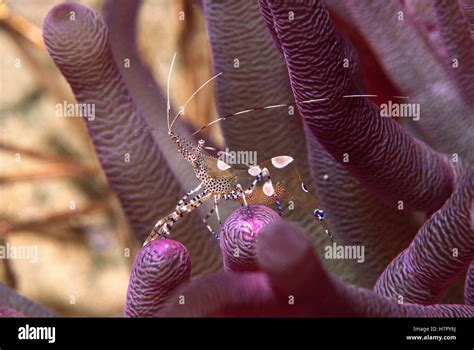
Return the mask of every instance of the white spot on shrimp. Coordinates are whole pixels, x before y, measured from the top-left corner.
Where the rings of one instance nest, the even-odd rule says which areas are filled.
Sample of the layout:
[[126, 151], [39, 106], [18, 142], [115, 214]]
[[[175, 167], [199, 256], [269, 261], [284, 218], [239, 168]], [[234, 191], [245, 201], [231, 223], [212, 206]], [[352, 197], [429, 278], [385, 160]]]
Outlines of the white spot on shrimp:
[[278, 157], [273, 157], [271, 160], [273, 166], [278, 169], [281, 169], [285, 167], [289, 164], [294, 160], [292, 157], [288, 156], [276, 156]]
[[253, 166], [248, 169], [248, 173], [252, 176], [256, 176], [260, 174], [261, 172], [261, 168], [258, 166]]
[[272, 196], [275, 192], [274, 188], [271, 181], [270, 180], [266, 182], [263, 187], [263, 191], [266, 196]]
[[217, 163], [217, 168], [222, 171], [226, 170], [232, 167], [230, 166], [224, 162], [220, 160], [218, 160]]

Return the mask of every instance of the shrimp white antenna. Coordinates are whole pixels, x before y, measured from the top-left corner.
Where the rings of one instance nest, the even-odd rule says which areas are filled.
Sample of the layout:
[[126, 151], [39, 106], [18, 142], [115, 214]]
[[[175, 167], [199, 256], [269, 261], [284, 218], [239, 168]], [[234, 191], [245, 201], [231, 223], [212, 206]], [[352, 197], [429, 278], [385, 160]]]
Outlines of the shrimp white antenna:
[[[296, 106], [299, 102], [293, 102], [281, 104], [271, 105], [263, 107], [259, 107], [240, 111], [229, 114], [216, 119], [210, 123], [206, 124], [192, 134], [194, 136], [206, 128], [214, 124], [232, 117], [253, 112], [261, 111], [271, 109], [292, 106]], [[329, 100], [329, 98], [316, 98], [318, 99], [313, 99], [301, 101], [300, 104], [319, 102]]]
[[183, 114], [186, 107], [195, 95], [208, 84], [219, 76], [223, 74], [223, 72], [220, 72], [209, 79], [198, 88], [187, 100], [181, 109], [174, 118], [169, 127], [170, 131], [173, 126], [177, 118], [182, 114]]
[[173, 56], [169, 71], [168, 75], [167, 84], [167, 121], [169, 132], [171, 132], [170, 121], [170, 112], [171, 108], [170, 103], [170, 84], [171, 76], [173, 68], [177, 53], [175, 52]]

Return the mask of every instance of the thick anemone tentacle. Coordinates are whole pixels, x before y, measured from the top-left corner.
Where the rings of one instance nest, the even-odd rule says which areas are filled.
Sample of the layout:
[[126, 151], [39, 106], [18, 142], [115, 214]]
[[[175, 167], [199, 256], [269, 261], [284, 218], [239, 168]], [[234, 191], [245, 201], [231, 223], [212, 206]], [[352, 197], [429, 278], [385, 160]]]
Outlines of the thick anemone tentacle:
[[[283, 307], [277, 300], [265, 274], [256, 272], [225, 272], [208, 275], [192, 281], [188, 284], [180, 288], [171, 296], [165, 309], [162, 311], [161, 316], [166, 317], [204, 317], [208, 316], [217, 317], [224, 317], [231, 316], [236, 317], [277, 316], [282, 313], [281, 309]], [[180, 306], [179, 300], [180, 296], [184, 296], [186, 303]], [[292, 310], [288, 308], [285, 314], [289, 314]]]
[[[295, 2], [275, 5], [270, 1], [261, 1], [261, 6], [271, 12], [273, 21], [266, 23], [276, 31], [278, 41], [284, 53], [293, 90], [301, 114], [305, 123], [327, 150], [353, 175], [367, 187], [382, 198], [394, 208], [401, 200], [407, 208], [431, 211], [438, 209], [450, 195], [452, 187], [452, 172], [446, 159], [425, 145], [415, 140], [390, 118], [381, 118], [379, 109], [366, 98], [350, 96], [362, 93], [351, 80], [350, 73], [343, 65], [344, 51], [340, 43], [340, 39], [330, 21], [327, 10], [320, 1]], [[301, 103], [315, 98], [328, 98], [320, 103]], [[312, 92], [303, 87], [309, 84], [313, 86]], [[289, 19], [288, 12], [294, 12], [294, 20]]]
[[[72, 3], [57, 5], [48, 13], [43, 26], [44, 39], [49, 53], [69, 83], [79, 103], [85, 103], [95, 105], [95, 118], [85, 119], [100, 162], [114, 191], [118, 195], [133, 231], [138, 239], [143, 240], [158, 219], [173, 210], [183, 191], [179, 183], [174, 176], [165, 158], [149, 133], [137, 138], [132, 138], [131, 131], [139, 130], [147, 126], [138, 107], [133, 101], [114, 60], [108, 41], [107, 27], [101, 17], [87, 7]], [[196, 274], [217, 269], [221, 263], [218, 250], [211, 237], [202, 233], [202, 226], [198, 213], [193, 213], [173, 232], [175, 238], [185, 244], [196, 261], [192, 272]]]
[[[313, 251], [312, 244], [300, 226], [281, 220], [272, 224], [262, 231], [257, 242], [257, 258], [262, 272], [237, 273], [221, 272], [198, 279], [181, 288], [169, 299], [169, 303], [163, 311], [164, 316], [310, 316], [383, 317], [474, 317], [474, 307], [466, 305], [443, 305], [425, 306], [410, 304], [402, 304], [368, 290], [354, 287], [338, 280], [327, 274]], [[186, 305], [179, 304], [179, 296], [186, 297]]]
[[255, 253], [255, 244], [261, 230], [267, 225], [280, 219], [280, 216], [273, 210], [267, 207], [260, 205], [252, 205], [247, 207], [245, 206], [236, 209], [226, 220], [223, 225], [220, 238], [221, 253], [223, 258], [224, 270], [229, 271], [253, 271], [258, 270], [258, 266]]
[[421, 304], [426, 305], [436, 303], [455, 279], [465, 271], [474, 258], [474, 232], [471, 226], [471, 214], [474, 185], [474, 170], [460, 166], [456, 170], [459, 177], [455, 191], [449, 200], [444, 204], [442, 208], [432, 215], [417, 234], [412, 243], [392, 261], [380, 277], [374, 289], [378, 294], [395, 299], [402, 297], [405, 302]]
[[[341, 261], [327, 263], [329, 269], [348, 281], [371, 288], [388, 262], [405, 247], [418, 228], [407, 212], [389, 208], [366, 190], [321, 146], [314, 136], [308, 136], [308, 152], [305, 143], [305, 136], [301, 127], [298, 111], [293, 115], [288, 115], [289, 109], [269, 109], [254, 115], [242, 116], [222, 122], [221, 127], [226, 138], [227, 146], [232, 149], [257, 149], [259, 161], [266, 154], [287, 154], [291, 152], [304, 176], [308, 177], [309, 169], [315, 189], [339, 243], [365, 244], [368, 258], [364, 264]], [[205, 6], [206, 22], [213, 54], [213, 63], [215, 72], [224, 71], [224, 78], [217, 81], [217, 96], [221, 115], [257, 106], [262, 106], [287, 102], [293, 99], [287, 71], [282, 57], [275, 47], [258, 12], [258, 5], [253, 2], [224, 2], [206, 1]], [[301, 210], [290, 211], [290, 218], [299, 222], [312, 232], [314, 223], [301, 216]], [[327, 238], [323, 233], [315, 236], [315, 244], [322, 254]], [[354, 81], [361, 82], [358, 64], [352, 64], [350, 68]], [[347, 54], [355, 60], [354, 52], [347, 50]], [[235, 58], [239, 59], [239, 68], [234, 67]], [[380, 240], [380, 232], [384, 232], [384, 239]], [[310, 162], [309, 168], [307, 162], [308, 153]]]
[[474, 162], [472, 131], [474, 127], [474, 122], [472, 116], [472, 109], [460, 95], [454, 81], [446, 71], [446, 67], [434, 46], [431, 39], [423, 36], [419, 30], [415, 27], [400, 2], [396, 0], [379, 1], [357, 0], [350, 0], [347, 6], [355, 23], [370, 45], [392, 80], [403, 95], [409, 97], [409, 103], [418, 103], [420, 107], [420, 120], [409, 123], [411, 127], [420, 130], [424, 140], [440, 151], [447, 153], [457, 153], [470, 163]]
[[42, 306], [19, 294], [15, 291], [5, 286], [4, 284], [0, 283], [0, 309], [4, 317], [12, 317], [16, 311], [16, 316], [35, 317], [51, 317], [55, 316], [54, 313]]
[[456, 78], [461, 93], [465, 98], [466, 102], [470, 103], [474, 108], [474, 42], [471, 38], [468, 24], [466, 20], [462, 15], [458, 1], [449, 1], [435, 0], [434, 5], [440, 26], [440, 30], [446, 52], [448, 68]]
[[[194, 173], [189, 168], [189, 164], [181, 157], [177, 156], [176, 146], [167, 135], [166, 111], [167, 105], [166, 97], [162, 90], [157, 84], [150, 69], [140, 56], [136, 41], [137, 35], [136, 31], [138, 15], [142, 1], [115, 0], [109, 0], [104, 9], [104, 19], [109, 30], [109, 42], [118, 67], [133, 99], [140, 109], [144, 118], [149, 126], [157, 128], [153, 133], [155, 141], [166, 158], [170, 168], [183, 188], [188, 191], [194, 183], [195, 179]], [[172, 129], [179, 135], [191, 141], [195, 141], [191, 135], [191, 129], [184, 119], [178, 118]], [[177, 84], [171, 84], [171, 88]], [[177, 114], [173, 111], [172, 115]]]
[[164, 307], [169, 296], [178, 286], [189, 280], [191, 269], [190, 257], [186, 248], [179, 242], [169, 239], [158, 239], [149, 243], [141, 249], [135, 258], [131, 271], [124, 314], [130, 317], [151, 317], [159, 314]]
[[459, 3], [463, 14], [470, 27], [471, 38], [474, 40], [474, 0], [460, 0]]
[[[465, 302], [466, 304], [474, 306], [474, 262], [472, 262], [468, 270], [466, 277], [464, 294], [465, 298]], [[474, 210], [473, 209], [471, 213], [474, 212]], [[471, 217], [471, 221], [472, 223], [472, 219]]]
[[372, 288], [388, 263], [402, 250], [408, 245], [419, 228], [419, 225], [408, 211], [391, 208], [386, 205], [375, 195], [361, 186], [359, 182], [351, 176], [347, 170], [332, 157], [308, 130], [307, 136], [312, 176], [317, 186], [316, 191], [323, 204], [328, 218], [335, 218], [331, 222], [331, 227], [335, 234], [336, 244], [364, 247], [364, 262], [359, 262], [355, 259], [345, 261], [342, 270], [327, 269], [334, 272], [345, 281], [366, 288]]
[[[104, 19], [109, 31], [109, 38], [110, 46], [119, 69], [135, 102], [139, 105], [145, 119], [151, 126], [155, 126], [158, 120], [164, 121], [162, 126], [165, 132], [166, 119], [165, 121], [167, 105], [166, 96], [157, 84], [149, 67], [146, 66], [139, 54], [136, 40], [137, 34], [137, 20], [142, 0], [133, 1], [119, 0], [109, 0], [105, 3], [104, 10]], [[153, 115], [149, 115], [151, 111], [155, 111]]]

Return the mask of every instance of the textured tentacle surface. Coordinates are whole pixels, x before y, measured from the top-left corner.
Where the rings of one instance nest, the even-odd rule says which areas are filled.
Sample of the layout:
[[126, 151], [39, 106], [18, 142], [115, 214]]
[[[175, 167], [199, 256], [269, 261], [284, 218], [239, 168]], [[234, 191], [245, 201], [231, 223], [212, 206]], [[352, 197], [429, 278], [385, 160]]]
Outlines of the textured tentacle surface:
[[330, 222], [336, 235], [336, 243], [343, 245], [364, 246], [365, 258], [364, 263], [359, 263], [355, 260], [348, 260], [337, 270], [329, 269], [348, 282], [367, 288], [372, 288], [388, 263], [402, 250], [407, 246], [419, 228], [410, 212], [389, 207], [352, 177], [347, 170], [332, 157], [308, 130], [307, 136], [312, 176], [316, 187], [316, 193], [321, 200], [329, 218], [335, 218]]
[[[273, 45], [271, 38], [258, 11], [257, 1], [241, 2], [225, 2], [208, 0], [204, 2], [207, 29], [211, 45], [214, 70], [225, 74], [218, 80], [216, 92], [220, 114], [234, 113], [245, 109], [289, 102], [294, 99], [288, 86], [288, 79], [286, 67], [278, 52]], [[298, 116], [294, 111], [294, 107], [288, 108], [276, 108], [254, 114], [227, 120], [220, 125], [226, 140], [226, 145], [233, 149], [245, 149], [255, 147], [260, 161], [278, 155], [287, 154], [297, 159], [299, 163], [306, 164], [306, 150], [304, 138]]]
[[141, 249], [135, 258], [132, 268], [127, 295], [127, 299], [125, 309], [125, 316], [136, 317], [149, 317], [158, 315], [160, 311], [165, 305], [170, 293], [181, 284], [188, 281], [190, 277], [191, 267], [189, 254], [186, 248], [180, 243], [176, 241], [168, 239], [159, 239], [151, 242]]
[[411, 123], [411, 127], [420, 129], [424, 139], [440, 151], [447, 153], [456, 153], [472, 163], [474, 159], [471, 150], [473, 146], [473, 125], [472, 110], [459, 95], [455, 83], [450, 77], [442, 60], [428, 38], [421, 35], [414, 25], [399, 1], [391, 0], [384, 1], [350, 0], [348, 6], [354, 22], [367, 40], [395, 84], [404, 96], [410, 97], [410, 102], [420, 103], [420, 120]]
[[471, 38], [474, 39], [474, 1], [472, 0], [460, 0], [459, 2], [462, 12], [463, 13], [465, 18], [469, 24], [470, 28]]
[[[193, 281], [178, 290], [170, 299], [170, 303], [164, 311], [165, 316], [264, 316], [268, 315], [287, 316], [335, 316], [358, 317], [362, 316], [377, 317], [441, 317], [445, 316], [470, 317], [474, 316], [474, 307], [463, 305], [447, 305], [425, 306], [409, 304], [401, 304], [368, 290], [353, 287], [329, 276], [324, 270], [313, 251], [313, 246], [300, 227], [282, 220], [267, 227], [259, 236], [256, 247], [258, 262], [263, 272], [245, 273], [234, 273], [222, 272]], [[186, 305], [179, 305], [177, 296], [185, 296], [187, 301]]]
[[[136, 236], [141, 240], [149, 233], [157, 219], [173, 210], [183, 192], [179, 183], [175, 178], [165, 158], [149, 133], [139, 138], [131, 138], [132, 132], [148, 126], [133, 100], [118, 69], [109, 46], [107, 28], [103, 20], [96, 14], [84, 6], [69, 3], [56, 6], [50, 11], [44, 23], [43, 30], [45, 43], [51, 56], [69, 83], [79, 103], [91, 104], [95, 106], [95, 117], [86, 120], [99, 159], [112, 188], [119, 198]], [[211, 237], [202, 232], [198, 213], [192, 213], [183, 224], [176, 227], [175, 238], [185, 243], [196, 261], [194, 274], [217, 269], [220, 264], [219, 252]], [[69, 19], [73, 12], [75, 20]]]
[[471, 38], [468, 23], [462, 15], [458, 1], [448, 1], [436, 0], [434, 3], [438, 20], [440, 24], [440, 29], [446, 51], [448, 56], [447, 67], [451, 70], [457, 81], [461, 92], [464, 95], [467, 102], [474, 106], [474, 42]]
[[31, 317], [50, 317], [54, 316], [54, 313], [40, 305], [30, 300], [25, 297], [20, 295], [13, 290], [0, 283], [0, 313], [3, 313], [4, 317], [22, 316]]
[[[189, 169], [189, 164], [181, 157], [177, 157], [176, 145], [168, 138], [166, 127], [166, 98], [162, 90], [157, 84], [150, 70], [143, 61], [139, 54], [136, 39], [136, 22], [142, 1], [113, 0], [106, 2], [104, 18], [109, 31], [111, 49], [120, 71], [133, 99], [140, 108], [143, 116], [148, 125], [159, 129], [153, 135], [155, 141], [166, 158], [170, 168], [185, 191], [189, 190], [195, 181], [195, 176]], [[189, 127], [180, 117], [172, 128], [176, 133], [188, 140], [193, 140]]]
[[469, 265], [474, 258], [474, 231], [471, 225], [471, 215], [474, 184], [474, 173], [473, 169], [459, 167], [459, 182], [457, 188], [451, 197], [424, 225], [408, 248], [392, 261], [376, 283], [375, 290], [382, 295], [396, 299], [402, 297], [405, 302], [421, 304], [432, 304], [438, 301], [446, 289]]
[[269, 208], [264, 206], [255, 206], [244, 206], [237, 209], [227, 218], [223, 225], [220, 240], [221, 253], [223, 257], [224, 267], [225, 271], [252, 271], [258, 269], [254, 246], [261, 230], [267, 225], [280, 219], [280, 217], [276, 212]]
[[[426, 146], [412, 139], [399, 125], [389, 118], [381, 118], [379, 109], [365, 98], [348, 98], [344, 96], [362, 93], [351, 80], [350, 71], [343, 67], [344, 51], [340, 39], [330, 21], [328, 12], [320, 2], [295, 2], [277, 6], [270, 2], [261, 1], [262, 7], [272, 14], [273, 21], [267, 23], [276, 32], [278, 41], [285, 55], [294, 95], [299, 105], [299, 109], [305, 123], [326, 149], [358, 179], [367, 187], [386, 200], [390, 205], [395, 206], [401, 200], [410, 208], [431, 211], [439, 208], [450, 195], [452, 176], [449, 166], [445, 160]], [[312, 104], [300, 102], [327, 97], [327, 101]], [[295, 17], [291, 21], [288, 16], [288, 12], [293, 12]], [[313, 90], [304, 89], [308, 85], [312, 85]]]
[[474, 263], [471, 263], [470, 268], [469, 266], [468, 272], [466, 276], [465, 287], [465, 293], [464, 291], [465, 298], [465, 302], [466, 304], [474, 306]]

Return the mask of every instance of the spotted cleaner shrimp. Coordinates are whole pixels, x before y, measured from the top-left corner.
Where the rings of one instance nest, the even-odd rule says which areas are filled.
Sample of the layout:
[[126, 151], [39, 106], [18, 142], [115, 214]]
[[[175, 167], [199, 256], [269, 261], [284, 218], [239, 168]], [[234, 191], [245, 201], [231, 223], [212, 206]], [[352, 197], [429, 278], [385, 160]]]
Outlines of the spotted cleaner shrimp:
[[[180, 154], [190, 163], [196, 177], [199, 181], [199, 185], [184, 195], [178, 203], [174, 211], [157, 221], [143, 245], [159, 237], [165, 238], [170, 235], [173, 225], [186, 214], [194, 210], [213, 197], [214, 204], [210, 212], [204, 217], [203, 222], [207, 228], [215, 238], [220, 239], [207, 221], [212, 214], [216, 214], [220, 226], [221, 220], [218, 207], [220, 200], [234, 201], [246, 206], [253, 204], [269, 205], [275, 204], [280, 215], [283, 215], [282, 201], [294, 201], [317, 219], [323, 227], [332, 243], [333, 238], [325, 218], [325, 212], [320, 208], [317, 201], [303, 182], [294, 160], [291, 156], [280, 155], [264, 161], [258, 165], [250, 166], [231, 166], [205, 151], [213, 148], [205, 146], [205, 141], [200, 139], [196, 145], [173, 132], [172, 128], [178, 117], [184, 113], [182, 109], [171, 122], [170, 113], [170, 99], [169, 94], [171, 74], [176, 56], [176, 52], [172, 60], [168, 76], [167, 93], [167, 117], [168, 135], [176, 145]], [[231, 117], [260, 110], [290, 106], [296, 103], [288, 103], [245, 110], [221, 117], [205, 125], [192, 134], [194, 135], [213, 124]], [[207, 84], [223, 73], [219, 73], [212, 77], [193, 93], [184, 106]], [[303, 101], [304, 103], [316, 102], [325, 99]], [[241, 184], [250, 184], [245, 187]], [[146, 128], [148, 131], [153, 128]]]

